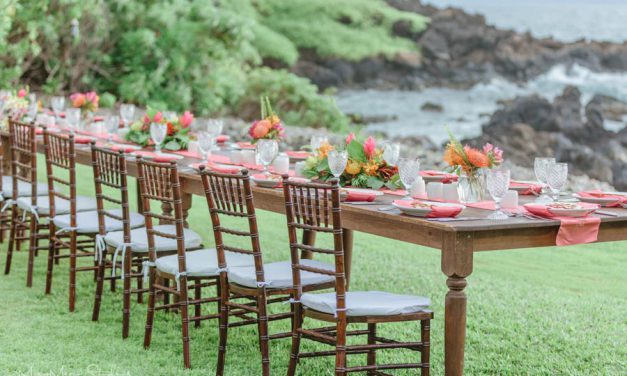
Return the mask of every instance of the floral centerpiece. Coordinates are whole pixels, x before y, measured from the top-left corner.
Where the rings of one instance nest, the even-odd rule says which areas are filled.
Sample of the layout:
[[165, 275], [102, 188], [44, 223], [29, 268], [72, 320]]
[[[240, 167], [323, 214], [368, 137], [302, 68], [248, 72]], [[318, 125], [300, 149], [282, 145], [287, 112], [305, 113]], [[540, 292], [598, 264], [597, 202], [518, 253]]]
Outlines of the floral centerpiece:
[[20, 120], [28, 113], [29, 103], [28, 96], [29, 92], [28, 88], [23, 88], [15, 92], [7, 95], [0, 98], [3, 102], [3, 106], [0, 109], [0, 117], [2, 120], [1, 124], [4, 128], [8, 123], [8, 118], [9, 116], [16, 120]]
[[260, 99], [261, 111], [261, 120], [254, 121], [248, 132], [252, 139], [251, 143], [254, 144], [261, 139], [268, 139], [280, 141], [284, 135], [284, 129], [279, 118], [273, 110], [268, 97], [265, 96]]
[[191, 112], [187, 111], [180, 115], [166, 120], [162, 112], [154, 109], [148, 108], [146, 113], [142, 119], [137, 121], [131, 125], [129, 130], [125, 136], [125, 140], [141, 145], [143, 148], [152, 144], [150, 133], [150, 127], [152, 123], [167, 124], [167, 133], [163, 145], [164, 149], [173, 151], [187, 149], [190, 138], [190, 126], [195, 118]]
[[94, 114], [98, 109], [99, 103], [100, 98], [94, 90], [89, 92], [83, 93], [77, 92], [70, 95], [71, 104], [73, 108], [77, 108], [81, 110], [81, 116], [86, 124], [87, 126], [92, 122]]
[[482, 201], [485, 195], [486, 186], [484, 170], [494, 168], [500, 166], [503, 162], [503, 151], [489, 143], [485, 144], [481, 150], [467, 145], [462, 145], [449, 131], [449, 136], [450, 140], [446, 147], [444, 155], [444, 160], [450, 167], [452, 171], [461, 177], [460, 184], [465, 191], [464, 198], [466, 202]]
[[[346, 167], [343, 173], [340, 177], [340, 183], [342, 186], [349, 185], [354, 187], [378, 189], [386, 187], [390, 189], [397, 189], [402, 188], [398, 173], [397, 167], [388, 165], [383, 158], [383, 150], [377, 146], [373, 137], [369, 137], [363, 142], [358, 141], [353, 133], [348, 135], [345, 141], [348, 160]], [[325, 181], [333, 177], [329, 167], [328, 158], [328, 152], [336, 148], [328, 143], [324, 143], [318, 150], [314, 151], [315, 154], [306, 160], [303, 172], [306, 177]]]

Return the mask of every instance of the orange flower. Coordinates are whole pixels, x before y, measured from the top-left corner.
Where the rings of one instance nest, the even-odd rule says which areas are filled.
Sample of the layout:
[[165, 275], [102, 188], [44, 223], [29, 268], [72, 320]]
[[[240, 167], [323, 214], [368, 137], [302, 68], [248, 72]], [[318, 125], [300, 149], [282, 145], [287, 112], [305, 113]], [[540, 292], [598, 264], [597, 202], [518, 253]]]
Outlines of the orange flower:
[[322, 144], [318, 150], [319, 154], [321, 158], [327, 157], [329, 151], [333, 150], [334, 148], [332, 145], [327, 142], [323, 144]]
[[346, 173], [353, 175], [359, 174], [361, 171], [361, 167], [360, 163], [352, 160], [349, 160], [345, 169]]
[[456, 166], [461, 165], [464, 163], [463, 159], [458, 153], [455, 149], [455, 147], [451, 144], [449, 144], [446, 149], [443, 158], [445, 162], [446, 162], [451, 166]]
[[274, 115], [270, 116], [266, 119], [271, 123], [271, 126], [273, 126], [280, 123], [280, 118], [278, 116]]
[[379, 168], [379, 164], [375, 162], [372, 161], [370, 162], [364, 166], [364, 170], [368, 176], [377, 176]]
[[464, 146], [464, 151], [466, 154], [468, 160], [472, 166], [480, 168], [489, 167], [490, 161], [487, 155], [486, 155], [477, 149], [468, 146]]

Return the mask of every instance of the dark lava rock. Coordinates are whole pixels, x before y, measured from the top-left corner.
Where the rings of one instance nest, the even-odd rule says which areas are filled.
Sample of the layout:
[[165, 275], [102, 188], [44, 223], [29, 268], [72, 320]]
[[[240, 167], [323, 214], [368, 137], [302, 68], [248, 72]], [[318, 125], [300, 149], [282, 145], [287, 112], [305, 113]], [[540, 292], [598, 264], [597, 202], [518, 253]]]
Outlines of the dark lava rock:
[[425, 102], [421, 107], [422, 112], [423, 111], [430, 112], [443, 112], [444, 108], [441, 104], [429, 102]]

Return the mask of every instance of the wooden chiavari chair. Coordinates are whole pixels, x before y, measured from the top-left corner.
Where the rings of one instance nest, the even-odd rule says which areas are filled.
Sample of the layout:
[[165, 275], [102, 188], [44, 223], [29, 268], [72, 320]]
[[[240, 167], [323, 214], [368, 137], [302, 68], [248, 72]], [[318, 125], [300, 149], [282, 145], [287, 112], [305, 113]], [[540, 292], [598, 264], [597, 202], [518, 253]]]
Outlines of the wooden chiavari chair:
[[[262, 256], [252, 191], [250, 185], [250, 177], [245, 169], [239, 175], [223, 174], [204, 170], [201, 166], [201, 176], [210, 210], [216, 244], [220, 274], [220, 337], [217, 370], [216, 375], [224, 375], [227, 337], [229, 327], [257, 324], [262, 363], [262, 375], [270, 375], [269, 340], [289, 337], [292, 333], [280, 333], [269, 335], [268, 322], [284, 319], [293, 319], [293, 311], [268, 315], [268, 304], [289, 301], [292, 285], [291, 262], [287, 261], [264, 264]], [[309, 291], [333, 288], [334, 284], [334, 277], [309, 273], [303, 277], [303, 290]], [[225, 242], [225, 238], [231, 237], [249, 238], [251, 249], [245, 249]], [[307, 259], [306, 264], [313, 268], [332, 270], [333, 265]], [[223, 226], [220, 220], [221, 215], [240, 221], [236, 228]], [[249, 266], [241, 265], [245, 257], [255, 262]], [[242, 319], [229, 324], [229, 316], [238, 316]], [[245, 298], [248, 302], [241, 303], [232, 301]]]
[[[26, 123], [13, 120], [9, 117], [9, 139], [11, 154], [11, 169], [10, 186], [3, 186], [3, 195], [6, 199], [2, 210], [11, 209], [9, 242], [5, 266], [5, 274], [9, 274], [14, 250], [20, 248], [21, 241], [29, 240], [29, 253], [26, 285], [31, 288], [32, 284], [34, 258], [35, 254], [38, 250], [47, 248], [39, 245], [40, 241], [47, 239], [47, 224], [39, 220], [48, 214], [44, 211], [38, 212], [33, 209], [36, 205], [41, 194], [47, 194], [47, 185], [37, 182], [37, 161], [36, 126], [32, 123]], [[3, 178], [8, 184], [9, 180]]]
[[[294, 182], [284, 175], [283, 182], [294, 281], [292, 295], [295, 308], [295, 322], [293, 327], [292, 348], [288, 371], [288, 375], [294, 375], [299, 358], [319, 356], [335, 356], [335, 375], [342, 375], [355, 372], [366, 372], [370, 375], [390, 375], [382, 371], [400, 369], [420, 369], [423, 376], [429, 375], [430, 335], [430, 321], [434, 315], [428, 308], [430, 303], [428, 298], [375, 291], [346, 291], [344, 260], [339, 189], [338, 180], [333, 180], [331, 184]], [[376, 334], [377, 324], [392, 322], [421, 321], [421, 340], [414, 342], [401, 342], [381, 337]], [[302, 277], [303, 273], [318, 273], [335, 277], [335, 292], [318, 294], [303, 292]], [[406, 349], [422, 353], [420, 363], [376, 364], [376, 351], [390, 349]], [[300, 243], [297, 236], [297, 230], [308, 230], [331, 236], [334, 244], [332, 249], [318, 248]], [[331, 255], [335, 258], [335, 266], [333, 270], [324, 270], [311, 267], [304, 263], [299, 254], [302, 250]], [[335, 350], [304, 353], [299, 353], [301, 337], [334, 346]], [[303, 322], [305, 317], [335, 324], [329, 328], [303, 329]], [[349, 367], [347, 363], [347, 355], [367, 353], [367, 365]], [[367, 335], [367, 345], [346, 345], [347, 335]], [[347, 326], [354, 323], [367, 323], [368, 329], [349, 332]]]
[[[145, 272], [150, 271], [148, 280], [149, 286], [149, 294], [144, 342], [144, 348], [150, 347], [155, 310], [177, 308], [181, 313], [184, 367], [191, 368], [189, 344], [189, 322], [194, 321], [198, 327], [200, 321], [218, 318], [218, 314], [201, 315], [201, 304], [218, 302], [219, 297], [202, 298], [200, 290], [204, 287], [217, 286], [219, 277], [217, 257], [215, 249], [198, 249], [201, 245], [200, 236], [191, 230], [184, 228], [184, 217], [180, 182], [176, 162], [164, 163], [146, 161], [138, 157], [138, 179], [146, 227], [149, 261], [144, 262]], [[164, 304], [155, 308], [157, 292], [175, 295], [179, 300], [170, 304], [164, 297]], [[157, 258], [157, 251], [173, 245], [176, 250], [176, 254]], [[160, 214], [150, 209], [164, 207], [173, 208], [173, 214]], [[189, 304], [195, 307], [194, 315], [190, 317], [188, 310]], [[188, 290], [194, 290], [194, 297], [190, 298]], [[161, 225], [153, 225], [154, 220], [161, 221]], [[169, 286], [170, 281], [175, 282], [175, 289]], [[132, 238], [134, 245], [137, 239]], [[163, 281], [157, 283], [157, 278]]]
[[[94, 304], [92, 316], [92, 321], [98, 321], [105, 278], [111, 281], [113, 291], [116, 279], [123, 279], [123, 304], [122, 337], [127, 338], [129, 333], [131, 293], [136, 291], [138, 295], [138, 302], [142, 302], [143, 286], [142, 262], [147, 254], [147, 245], [139, 243], [136, 249], [131, 241], [133, 234], [140, 239], [145, 232], [143, 215], [130, 211], [128, 187], [128, 174], [126, 157], [123, 150], [115, 151], [99, 147], [92, 140], [91, 147], [91, 154], [97, 204], [97, 228], [96, 247], [98, 266]], [[116, 277], [115, 272], [117, 256], [121, 251], [121, 275]], [[137, 291], [131, 290], [131, 278], [137, 279]], [[111, 277], [105, 277], [106, 266], [110, 266], [113, 271]], [[106, 258], [109, 250], [113, 250], [110, 264]], [[105, 208], [106, 204], [114, 205], [117, 209]], [[137, 270], [132, 271], [134, 265]]]

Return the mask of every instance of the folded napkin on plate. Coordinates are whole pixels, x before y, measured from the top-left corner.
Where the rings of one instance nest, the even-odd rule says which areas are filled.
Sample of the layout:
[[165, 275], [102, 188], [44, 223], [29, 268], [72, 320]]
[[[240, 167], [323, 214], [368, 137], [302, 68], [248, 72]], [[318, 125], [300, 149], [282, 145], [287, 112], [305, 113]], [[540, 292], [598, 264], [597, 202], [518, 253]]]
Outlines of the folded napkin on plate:
[[244, 149], [254, 149], [255, 147], [255, 145], [254, 145], [249, 142], [237, 142], [236, 145], [241, 148]]
[[405, 196], [407, 195], [407, 191], [402, 189], [393, 190], [385, 188], [379, 190], [385, 194], [395, 195], [398, 196]]
[[371, 202], [375, 200], [376, 196], [375, 192], [362, 192], [348, 191], [347, 194], [345, 201], [348, 202]]
[[172, 153], [177, 154], [186, 157], [193, 158], [197, 158], [201, 157], [199, 153], [188, 151], [190, 150], [178, 150], [180, 151], [175, 151]]
[[424, 177], [425, 176], [443, 177], [442, 178], [442, 183], [449, 183], [453, 182], [458, 181], [458, 177], [457, 175], [439, 171], [431, 170], [423, 170], [425, 171], [420, 171], [420, 175]]
[[[595, 242], [597, 240], [601, 219], [597, 217], [588, 216], [575, 218], [571, 217], [556, 216], [551, 212], [546, 205], [540, 204], [525, 204], [523, 208], [532, 214], [551, 219], [559, 220], [561, 223], [556, 240], [556, 245], [560, 246], [565, 245], [583, 244]], [[592, 204], [580, 203], [579, 205], [583, 207], [598, 208], [598, 206]]]
[[171, 156], [163, 154], [158, 154], [154, 152], [139, 150], [141, 151], [135, 151], [134, 154], [149, 158], [154, 162], [164, 163], [178, 160], [179, 158], [175, 156]]
[[228, 156], [212, 154], [213, 155], [210, 155], [208, 159], [212, 162], [217, 163], [227, 164], [231, 164], [232, 163], [230, 158]]
[[133, 145], [123, 145], [119, 144], [117, 145], [111, 145], [109, 148], [113, 151], [122, 151], [125, 153], [129, 153], [133, 152], [137, 150], [137, 148], [132, 146]]
[[[519, 194], [522, 195], [538, 195], [541, 193], [542, 189], [542, 185], [538, 184], [528, 183], [524, 182], [512, 181], [510, 183], [510, 188], [520, 188]], [[526, 189], [522, 190], [524, 189], [522, 188], [528, 188]]]
[[218, 135], [216, 138], [216, 142], [218, 143], [222, 143], [227, 142], [230, 138], [230, 136], [228, 135]]
[[93, 122], [102, 122], [104, 121], [104, 117], [100, 116], [94, 116], [93, 118]]
[[289, 157], [296, 158], [307, 158], [311, 155], [309, 152], [305, 151], [286, 151], [286, 153]]
[[77, 144], [87, 144], [91, 142], [94, 139], [90, 137], [76, 136], [74, 138], [74, 142]]
[[[256, 174], [252, 175], [253, 180], [254, 179], [261, 180], [268, 180], [268, 178], [266, 174], [260, 173], [261, 174]], [[295, 182], [306, 182], [309, 180], [302, 178], [294, 177], [290, 177], [290, 181], [291, 180]], [[278, 178], [280, 179], [276, 180], [276, 184], [273, 188], [283, 188], [282, 182], [282, 178]], [[290, 176], [292, 176], [291, 173]], [[279, 175], [274, 175], [277, 176]]]
[[[39, 127], [37, 127], [36, 130], [36, 134], [38, 135], [42, 135], [43, 133], [43, 128]], [[53, 132], [58, 131], [58, 128], [56, 127], [48, 127], [46, 128], [50, 131], [48, 132]]]
[[623, 202], [627, 203], [627, 196], [607, 194], [602, 192], [603, 191], [596, 190], [592, 191], [587, 191], [577, 192], [577, 195], [587, 198], [612, 198], [617, 200], [613, 203], [606, 204], [603, 206], [610, 207], [619, 207]]
[[[426, 215], [427, 218], [434, 218], [455, 217], [462, 212], [463, 208], [462, 206], [452, 205], [440, 205], [434, 204], [430, 206], [431, 212]], [[409, 207], [413, 207], [412, 203], [417, 201], [401, 200], [395, 200], [394, 203], [400, 206]]]

